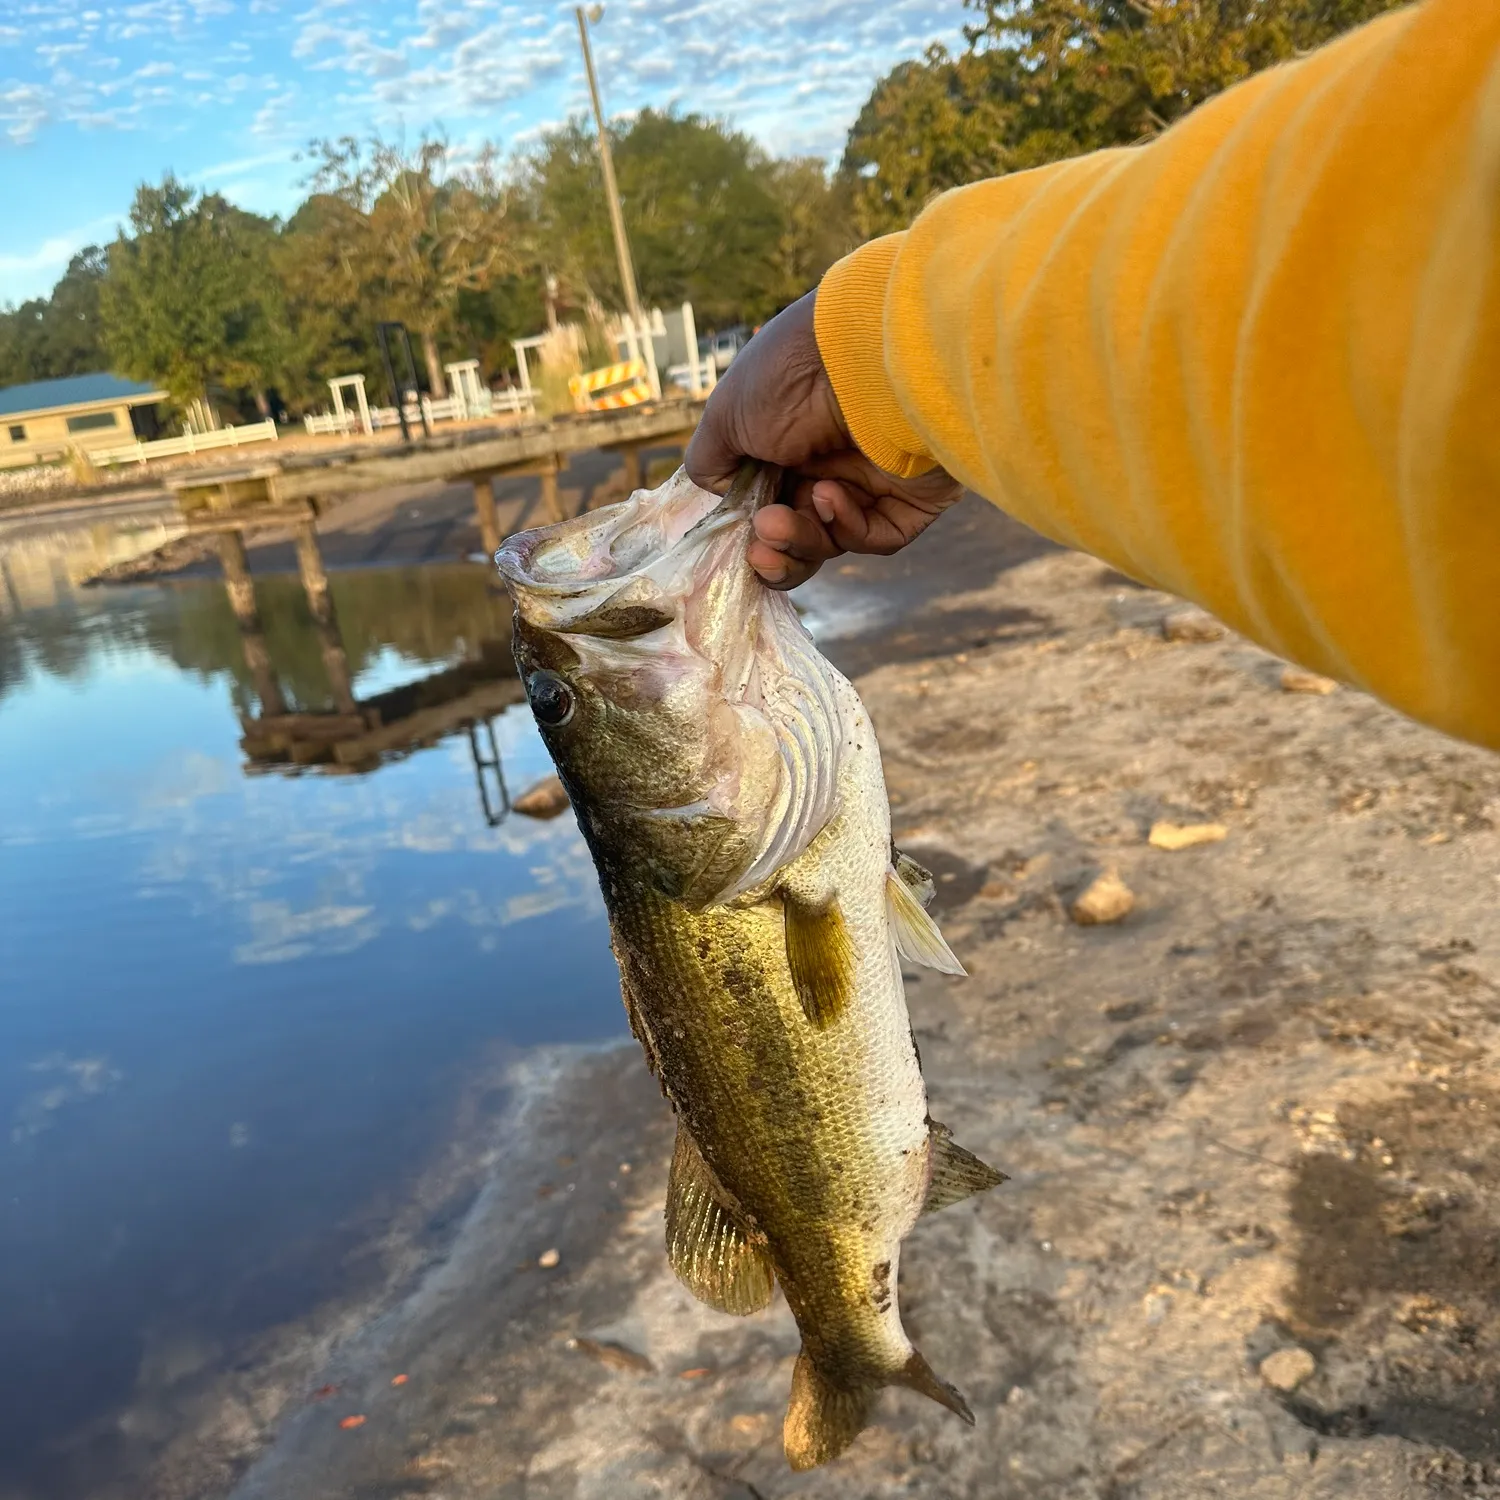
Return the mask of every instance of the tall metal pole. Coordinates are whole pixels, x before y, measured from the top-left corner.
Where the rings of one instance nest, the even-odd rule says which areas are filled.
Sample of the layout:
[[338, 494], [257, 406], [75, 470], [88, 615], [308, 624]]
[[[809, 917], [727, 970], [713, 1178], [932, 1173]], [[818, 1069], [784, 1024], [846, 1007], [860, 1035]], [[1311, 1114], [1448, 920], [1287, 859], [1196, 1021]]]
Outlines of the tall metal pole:
[[575, 12], [598, 133], [605, 188], [621, 279], [629, 316], [637, 331], [644, 327], [632, 259], [627, 239], [610, 147], [589, 40], [586, 15], [583, 6], [577, 6]]

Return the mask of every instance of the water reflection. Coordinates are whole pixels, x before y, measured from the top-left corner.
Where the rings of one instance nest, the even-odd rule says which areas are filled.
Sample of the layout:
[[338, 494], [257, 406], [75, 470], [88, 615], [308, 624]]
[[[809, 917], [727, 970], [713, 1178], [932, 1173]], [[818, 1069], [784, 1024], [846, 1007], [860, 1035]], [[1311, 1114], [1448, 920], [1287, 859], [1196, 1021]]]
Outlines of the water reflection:
[[260, 1358], [276, 1333], [389, 1277], [396, 1231], [460, 1131], [494, 1115], [478, 1063], [498, 1048], [617, 1035], [622, 1021], [593, 870], [572, 819], [504, 818], [510, 793], [549, 770], [507, 660], [508, 608], [477, 568], [435, 567], [333, 575], [338, 663], [295, 578], [257, 578], [260, 633], [281, 701], [266, 702], [220, 582], [72, 593], [0, 617], [0, 1350], [0, 1494], [30, 1497], [161, 1493], [159, 1466], [191, 1432], [197, 1402], [221, 1372]]

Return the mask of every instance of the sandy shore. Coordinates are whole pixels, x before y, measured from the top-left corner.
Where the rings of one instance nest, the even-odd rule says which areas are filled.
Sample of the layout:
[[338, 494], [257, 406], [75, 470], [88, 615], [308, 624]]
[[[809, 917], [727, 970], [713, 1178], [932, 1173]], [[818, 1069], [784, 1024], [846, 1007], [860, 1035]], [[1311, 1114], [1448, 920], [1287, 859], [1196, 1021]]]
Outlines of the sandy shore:
[[[797, 1336], [783, 1304], [742, 1322], [700, 1308], [674, 1282], [662, 1257], [660, 1212], [672, 1123], [634, 1048], [532, 1057], [513, 1065], [505, 1108], [484, 1127], [482, 1190], [443, 1251], [393, 1290], [375, 1318], [348, 1316], [270, 1384], [248, 1375], [235, 1409], [197, 1427], [195, 1488], [182, 1461], [162, 1500], [238, 1476], [237, 1500], [442, 1496], [449, 1500], [727, 1500], [922, 1496], [1089, 1500], [1500, 1495], [1500, 1420], [1496, 1417], [1500, 996], [1500, 934], [1492, 917], [1500, 868], [1500, 760], [1413, 726], [1355, 692], [1283, 677], [1281, 664], [1238, 639], [1167, 640], [1162, 625], [1177, 603], [966, 506], [901, 563], [849, 562], [808, 599], [811, 614], [858, 627], [830, 651], [853, 671], [880, 732], [900, 842], [939, 874], [938, 917], [973, 978], [915, 977], [908, 994], [935, 1115], [1013, 1181], [923, 1222], [907, 1243], [899, 1290], [909, 1329], [936, 1369], [963, 1387], [979, 1418], [974, 1431], [909, 1392], [886, 1393], [875, 1426], [831, 1469], [796, 1477], [783, 1464], [779, 1434]], [[1134, 894], [1123, 921], [1083, 926], [1069, 913], [1080, 892], [1109, 870]], [[1177, 850], [1149, 841], [1162, 822], [1218, 831]]]

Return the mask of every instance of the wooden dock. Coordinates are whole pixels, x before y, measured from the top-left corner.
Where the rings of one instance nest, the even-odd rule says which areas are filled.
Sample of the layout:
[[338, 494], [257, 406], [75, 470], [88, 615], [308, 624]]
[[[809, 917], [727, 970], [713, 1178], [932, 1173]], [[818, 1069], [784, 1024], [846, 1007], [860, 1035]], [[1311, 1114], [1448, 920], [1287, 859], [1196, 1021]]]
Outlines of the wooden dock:
[[386, 487], [436, 481], [467, 481], [473, 485], [475, 512], [485, 554], [493, 554], [501, 542], [492, 484], [495, 478], [523, 474], [540, 475], [544, 508], [550, 519], [562, 519], [558, 478], [572, 454], [593, 451], [618, 452], [623, 459], [627, 491], [641, 485], [641, 451], [662, 446], [685, 447], [701, 416], [703, 401], [680, 400], [617, 411], [563, 417], [544, 422], [462, 429], [394, 446], [357, 444], [320, 452], [266, 455], [253, 465], [175, 475], [167, 481], [191, 527], [212, 531], [292, 524], [349, 496]]

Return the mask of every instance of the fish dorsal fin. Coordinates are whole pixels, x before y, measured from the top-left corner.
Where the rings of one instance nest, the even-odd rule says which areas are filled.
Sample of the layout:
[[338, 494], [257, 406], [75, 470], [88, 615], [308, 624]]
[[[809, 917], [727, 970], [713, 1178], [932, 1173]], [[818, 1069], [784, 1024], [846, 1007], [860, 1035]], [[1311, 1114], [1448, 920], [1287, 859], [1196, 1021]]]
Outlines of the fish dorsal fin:
[[1006, 1181], [1006, 1175], [990, 1166], [954, 1141], [947, 1127], [935, 1121], [929, 1121], [929, 1155], [931, 1174], [922, 1213], [932, 1213]]
[[887, 872], [886, 899], [888, 918], [899, 955], [908, 960], [950, 975], [966, 976], [966, 970], [951, 950], [931, 916], [926, 911], [911, 886], [894, 868]]
[[682, 1283], [701, 1301], [727, 1314], [746, 1315], [762, 1310], [771, 1300], [775, 1274], [766, 1248], [752, 1240], [742, 1224], [740, 1213], [732, 1206], [685, 1125], [679, 1122], [666, 1200], [666, 1241], [669, 1260]]
[[784, 895], [786, 952], [792, 980], [807, 1020], [820, 1031], [833, 1024], [847, 1007], [854, 991], [855, 975], [853, 944], [836, 897], [817, 908], [788, 893]]

